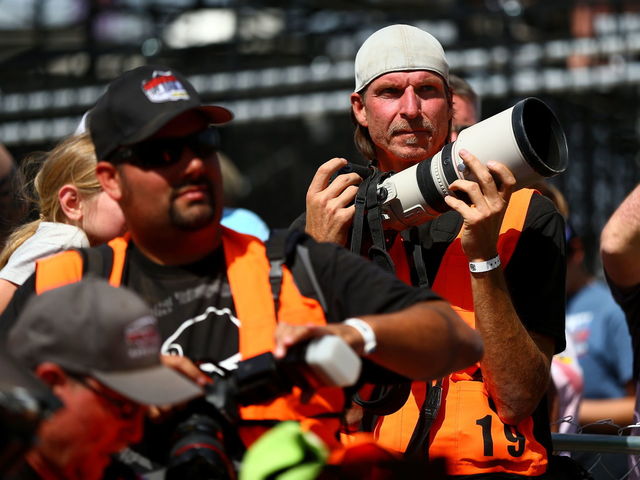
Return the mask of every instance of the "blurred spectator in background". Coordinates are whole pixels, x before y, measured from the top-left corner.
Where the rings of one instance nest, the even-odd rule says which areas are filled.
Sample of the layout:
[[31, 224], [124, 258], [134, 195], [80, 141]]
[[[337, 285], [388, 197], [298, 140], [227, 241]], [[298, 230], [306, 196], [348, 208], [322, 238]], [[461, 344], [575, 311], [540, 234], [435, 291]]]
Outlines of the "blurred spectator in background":
[[27, 212], [27, 203], [22, 197], [23, 180], [21, 172], [17, 167], [11, 154], [1, 143], [0, 145], [0, 248], [4, 247], [8, 236], [15, 227], [25, 220]]
[[[578, 372], [570, 372], [571, 364], [577, 359], [582, 375], [582, 397], [578, 415], [567, 412], [559, 414], [554, 420], [570, 415], [578, 420], [560, 422], [558, 432], [570, 433], [580, 429], [590, 433], [618, 433], [618, 427], [595, 422], [610, 419], [617, 425], [625, 426], [633, 421], [634, 386], [631, 380], [632, 370], [631, 340], [622, 311], [613, 299], [607, 287], [588, 270], [585, 260], [585, 249], [582, 241], [568, 220], [565, 227], [567, 247], [567, 280], [566, 284], [567, 306], [566, 318], [567, 350], [554, 362], [557, 375], [554, 379], [560, 396], [562, 383], [567, 390], [572, 385], [578, 394]], [[603, 454], [587, 452], [580, 452], [572, 455], [598, 479], [620, 478], [627, 472], [626, 456], [619, 454]], [[569, 218], [569, 208], [565, 198], [557, 188], [548, 182], [539, 182], [535, 187], [542, 193], [552, 199], [565, 218]], [[575, 359], [570, 357], [570, 349], [574, 351]]]
[[[585, 264], [585, 249], [580, 237], [568, 222], [567, 227], [567, 315], [566, 322], [567, 334], [572, 338], [580, 364], [584, 373], [584, 396], [580, 412], [580, 423], [585, 426], [603, 419], [612, 419], [615, 424], [625, 426], [633, 421], [634, 389], [632, 379], [632, 367], [633, 361], [631, 340], [623, 312], [614, 300], [609, 289], [588, 270]], [[609, 433], [617, 433], [617, 429], [608, 428]]]
[[[566, 335], [566, 347], [564, 351], [554, 355], [551, 367], [552, 382], [550, 383], [548, 392], [550, 407], [550, 417], [552, 431], [562, 433], [576, 433], [579, 428], [579, 411], [584, 387], [583, 372], [578, 360], [576, 351], [571, 335]], [[540, 181], [531, 186], [543, 195], [552, 200], [558, 210], [566, 220], [569, 215], [569, 207], [564, 195], [552, 184], [546, 181]], [[570, 455], [568, 451], [561, 454]]]
[[456, 140], [460, 132], [466, 128], [480, 121], [481, 117], [481, 105], [480, 98], [466, 80], [454, 74], [450, 74], [449, 79], [449, 85], [452, 91], [453, 111], [453, 115], [450, 138], [452, 142]]
[[17, 288], [35, 271], [35, 260], [67, 249], [85, 247], [101, 244], [124, 232], [125, 228], [124, 216], [116, 202], [103, 192], [95, 174], [96, 162], [94, 147], [89, 135], [85, 134], [66, 138], [48, 153], [37, 153], [26, 159], [23, 169], [29, 179], [27, 196], [33, 195], [30, 201], [36, 208], [39, 215], [37, 219], [18, 228], [10, 236], [5, 247], [0, 253], [0, 311], [4, 310]]
[[252, 235], [264, 241], [269, 237], [269, 228], [263, 220], [254, 212], [244, 208], [237, 207], [238, 202], [247, 195], [250, 189], [249, 182], [227, 155], [219, 151], [218, 156], [222, 173], [224, 193], [224, 206], [221, 221], [221, 225], [239, 232]]
[[27, 452], [23, 463], [3, 480], [99, 480], [114, 454], [141, 438], [146, 405], [168, 405], [186, 401], [201, 394], [201, 388], [161, 363], [160, 351], [161, 339], [156, 320], [150, 310], [138, 296], [126, 289], [112, 287], [105, 280], [88, 279], [83, 281], [46, 292], [31, 299], [10, 331], [6, 348], [48, 386], [65, 405], [40, 424], [37, 443]]
[[[609, 220], [602, 231], [600, 245], [603, 265], [609, 285], [614, 297], [625, 313], [632, 340], [634, 358], [633, 363], [633, 378], [636, 383], [636, 394], [639, 390], [637, 384], [640, 368], [640, 186], [637, 186], [618, 207]], [[638, 466], [640, 456], [630, 456], [632, 471], [628, 478], [640, 479], [640, 470]], [[636, 424], [640, 421], [638, 398], [636, 397], [634, 420]], [[631, 434], [640, 435], [640, 428], [634, 428]]]

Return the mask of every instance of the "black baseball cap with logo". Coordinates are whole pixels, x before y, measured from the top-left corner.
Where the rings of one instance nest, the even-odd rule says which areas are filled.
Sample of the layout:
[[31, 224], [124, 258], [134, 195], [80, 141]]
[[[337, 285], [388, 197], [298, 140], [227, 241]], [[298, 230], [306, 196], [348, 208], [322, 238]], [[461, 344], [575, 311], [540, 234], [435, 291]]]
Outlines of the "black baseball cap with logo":
[[188, 111], [199, 111], [214, 125], [224, 124], [232, 120], [233, 114], [226, 108], [214, 105], [203, 105], [199, 95], [193, 86], [182, 74], [171, 68], [155, 65], [146, 65], [127, 71], [110, 83], [106, 91], [90, 111], [87, 122], [98, 160], [107, 160], [119, 147], [133, 145], [149, 138], [174, 118]]

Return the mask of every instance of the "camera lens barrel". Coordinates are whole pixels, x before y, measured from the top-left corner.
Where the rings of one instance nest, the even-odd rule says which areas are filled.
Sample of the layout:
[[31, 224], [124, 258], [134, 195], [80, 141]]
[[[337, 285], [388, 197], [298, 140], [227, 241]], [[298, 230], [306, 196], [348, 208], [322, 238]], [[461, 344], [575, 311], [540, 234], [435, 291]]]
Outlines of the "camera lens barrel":
[[514, 106], [463, 130], [456, 141], [447, 145], [431, 158], [387, 178], [379, 187], [385, 191], [383, 207], [385, 227], [400, 230], [427, 222], [449, 209], [443, 198], [449, 194], [449, 186], [457, 179], [477, 180], [465, 168], [459, 153], [464, 148], [485, 164], [492, 160], [502, 163], [508, 167], [516, 178], [515, 190], [528, 186], [542, 179], [556, 175], [566, 170], [568, 162], [568, 150], [564, 132], [556, 116], [546, 104], [537, 98], [529, 97], [519, 102]]

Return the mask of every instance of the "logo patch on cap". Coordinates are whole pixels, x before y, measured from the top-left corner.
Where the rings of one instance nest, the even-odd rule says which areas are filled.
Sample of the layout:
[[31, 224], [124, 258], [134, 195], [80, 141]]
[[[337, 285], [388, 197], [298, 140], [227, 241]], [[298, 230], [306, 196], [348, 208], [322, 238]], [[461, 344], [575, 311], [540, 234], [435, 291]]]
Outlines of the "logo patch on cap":
[[153, 356], [157, 355], [159, 351], [160, 339], [157, 328], [155, 319], [149, 315], [138, 319], [131, 323], [125, 330], [125, 342], [127, 354], [131, 358], [138, 358], [151, 355]]
[[170, 101], [189, 100], [190, 96], [181, 82], [169, 71], [154, 71], [151, 79], [142, 83], [142, 90], [150, 101], [154, 103], [161, 103]]

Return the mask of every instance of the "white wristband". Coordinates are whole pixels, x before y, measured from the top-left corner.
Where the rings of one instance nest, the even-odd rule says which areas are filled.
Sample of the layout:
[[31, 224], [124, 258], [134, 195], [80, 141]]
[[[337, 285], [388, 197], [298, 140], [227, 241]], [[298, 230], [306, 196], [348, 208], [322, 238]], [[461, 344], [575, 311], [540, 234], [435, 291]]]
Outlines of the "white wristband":
[[364, 354], [368, 355], [375, 352], [377, 345], [377, 341], [375, 333], [370, 325], [366, 322], [361, 319], [357, 318], [347, 318], [343, 323], [350, 326], [354, 328], [362, 335], [364, 342]]
[[500, 267], [501, 263], [499, 255], [496, 255], [495, 257], [483, 262], [469, 262], [469, 270], [473, 273], [481, 273], [490, 271]]

